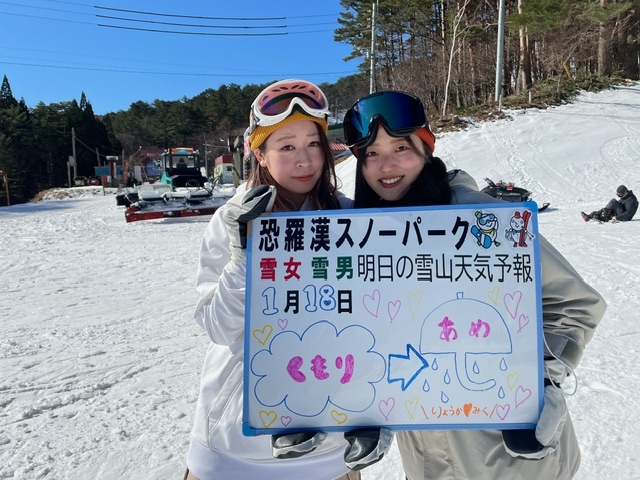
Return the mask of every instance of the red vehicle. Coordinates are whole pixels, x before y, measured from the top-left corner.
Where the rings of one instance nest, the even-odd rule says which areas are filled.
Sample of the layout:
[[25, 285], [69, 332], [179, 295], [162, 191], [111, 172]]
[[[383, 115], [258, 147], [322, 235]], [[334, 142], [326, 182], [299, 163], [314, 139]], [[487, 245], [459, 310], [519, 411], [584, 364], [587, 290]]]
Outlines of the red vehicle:
[[96, 176], [89, 176], [88, 179], [87, 184], [90, 185], [95, 185], [100, 186], [102, 183], [100, 177]]

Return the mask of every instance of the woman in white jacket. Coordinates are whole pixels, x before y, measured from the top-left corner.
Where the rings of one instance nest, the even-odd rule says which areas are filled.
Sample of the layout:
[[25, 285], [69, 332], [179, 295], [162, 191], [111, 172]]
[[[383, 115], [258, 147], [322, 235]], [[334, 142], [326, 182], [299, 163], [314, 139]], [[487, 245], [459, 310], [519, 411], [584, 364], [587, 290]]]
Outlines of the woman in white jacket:
[[[581, 278], [562, 255], [544, 238], [540, 236], [543, 329], [544, 339], [544, 406], [535, 429], [509, 430], [435, 430], [401, 431], [396, 436], [407, 480], [570, 480], [579, 468], [580, 456], [578, 443], [560, 385], [578, 365], [585, 347], [606, 310], [606, 304], [601, 296]], [[354, 208], [409, 207], [436, 205], [493, 203], [500, 201], [478, 191], [474, 180], [463, 171], [447, 172], [443, 161], [433, 155], [436, 140], [429, 127], [422, 103], [417, 97], [403, 92], [388, 91], [374, 93], [359, 100], [346, 112], [344, 123], [345, 140], [357, 157]]]
[[246, 269], [246, 228], [249, 221], [267, 211], [327, 210], [348, 207], [351, 202], [337, 191], [334, 162], [327, 137], [329, 106], [326, 97], [317, 86], [303, 80], [284, 80], [267, 87], [252, 104], [249, 132], [250, 145], [256, 160], [247, 184], [240, 186], [236, 195], [216, 212], [207, 227], [202, 242], [196, 281], [199, 300], [194, 313], [196, 321], [208, 334], [210, 341], [202, 371], [200, 391], [187, 461], [186, 479], [212, 480], [251, 479], [298, 480], [358, 480], [361, 474], [348, 468], [343, 457], [352, 444], [340, 433], [305, 432], [293, 435], [244, 437], [242, 431], [244, 332]]

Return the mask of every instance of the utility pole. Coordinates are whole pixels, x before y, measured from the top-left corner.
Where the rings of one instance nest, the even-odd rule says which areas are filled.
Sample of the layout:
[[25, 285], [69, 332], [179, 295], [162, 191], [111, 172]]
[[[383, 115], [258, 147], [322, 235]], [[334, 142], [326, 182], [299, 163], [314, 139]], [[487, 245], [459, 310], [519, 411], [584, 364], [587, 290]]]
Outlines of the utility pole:
[[375, 59], [376, 37], [375, 31], [376, 25], [376, 20], [377, 6], [378, 0], [372, 4], [371, 31], [371, 40], [370, 63], [370, 93], [374, 93], [375, 89]]
[[205, 139], [203, 144], [204, 148], [205, 162], [205, 173], [206, 171], [205, 177], [207, 178], [207, 182], [209, 179], [209, 169], [208, 156], [208, 152], [207, 148], [212, 145], [207, 143]]
[[495, 92], [495, 102], [500, 104], [502, 93], [502, 76], [503, 60], [504, 44], [505, 4], [505, 0], [500, 0], [499, 5], [498, 30], [497, 43], [497, 56], [496, 69]]
[[6, 192], [7, 202], [7, 206], [10, 206], [9, 186], [8, 182], [8, 178], [5, 172], [1, 170], [0, 171], [0, 177], [3, 181], [5, 186]]
[[72, 129], [72, 147], [73, 159], [73, 163], [74, 179], [77, 175], [77, 164], [76, 151], [75, 134], [75, 130], [73, 126]]
[[[98, 166], [98, 171], [100, 171], [100, 160], [98, 147], [96, 147], [96, 155]], [[102, 180], [102, 176], [100, 176], [101, 184], [103, 184]], [[103, 186], [103, 196], [104, 194], [104, 184]]]

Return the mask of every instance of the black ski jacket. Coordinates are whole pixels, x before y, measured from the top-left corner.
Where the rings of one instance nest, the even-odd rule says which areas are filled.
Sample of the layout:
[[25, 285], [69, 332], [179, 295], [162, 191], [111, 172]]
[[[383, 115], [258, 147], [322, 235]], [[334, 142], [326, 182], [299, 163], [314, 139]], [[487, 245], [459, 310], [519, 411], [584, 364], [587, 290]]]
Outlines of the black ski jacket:
[[619, 221], [630, 221], [634, 216], [638, 208], [638, 202], [637, 198], [633, 193], [630, 189], [625, 197], [618, 200], [624, 207], [624, 212], [618, 213], [616, 215], [616, 219]]

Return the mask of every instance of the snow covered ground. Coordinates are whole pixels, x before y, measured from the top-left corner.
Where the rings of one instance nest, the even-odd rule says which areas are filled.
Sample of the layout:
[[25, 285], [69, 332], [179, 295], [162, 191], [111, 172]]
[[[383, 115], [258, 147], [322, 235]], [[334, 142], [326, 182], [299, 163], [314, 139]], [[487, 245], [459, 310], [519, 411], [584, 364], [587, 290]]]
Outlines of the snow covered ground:
[[[125, 223], [123, 207], [117, 207], [113, 192], [96, 187], [70, 189], [71, 198], [0, 208], [0, 478], [95, 480], [181, 479], [197, 397], [201, 363], [209, 339], [191, 320], [196, 298], [193, 285], [200, 240], [209, 217]], [[640, 295], [639, 217], [630, 223], [585, 224], [578, 213], [603, 207], [620, 183], [640, 193], [640, 83], [595, 94], [581, 94], [575, 103], [548, 109], [510, 112], [513, 119], [475, 125], [466, 131], [438, 135], [436, 152], [452, 168], [464, 168], [484, 187], [483, 177], [511, 181], [534, 192], [534, 200], [552, 203], [550, 208], [539, 216], [540, 230], [606, 298], [609, 308], [577, 371], [578, 390], [568, 400], [583, 452], [582, 466], [576, 480], [639, 479], [640, 446], [638, 413], [640, 385]], [[362, 472], [365, 480], [400, 480], [404, 478], [395, 446], [386, 459]], [[354, 161], [349, 159], [337, 166], [346, 193], [352, 192]]]

